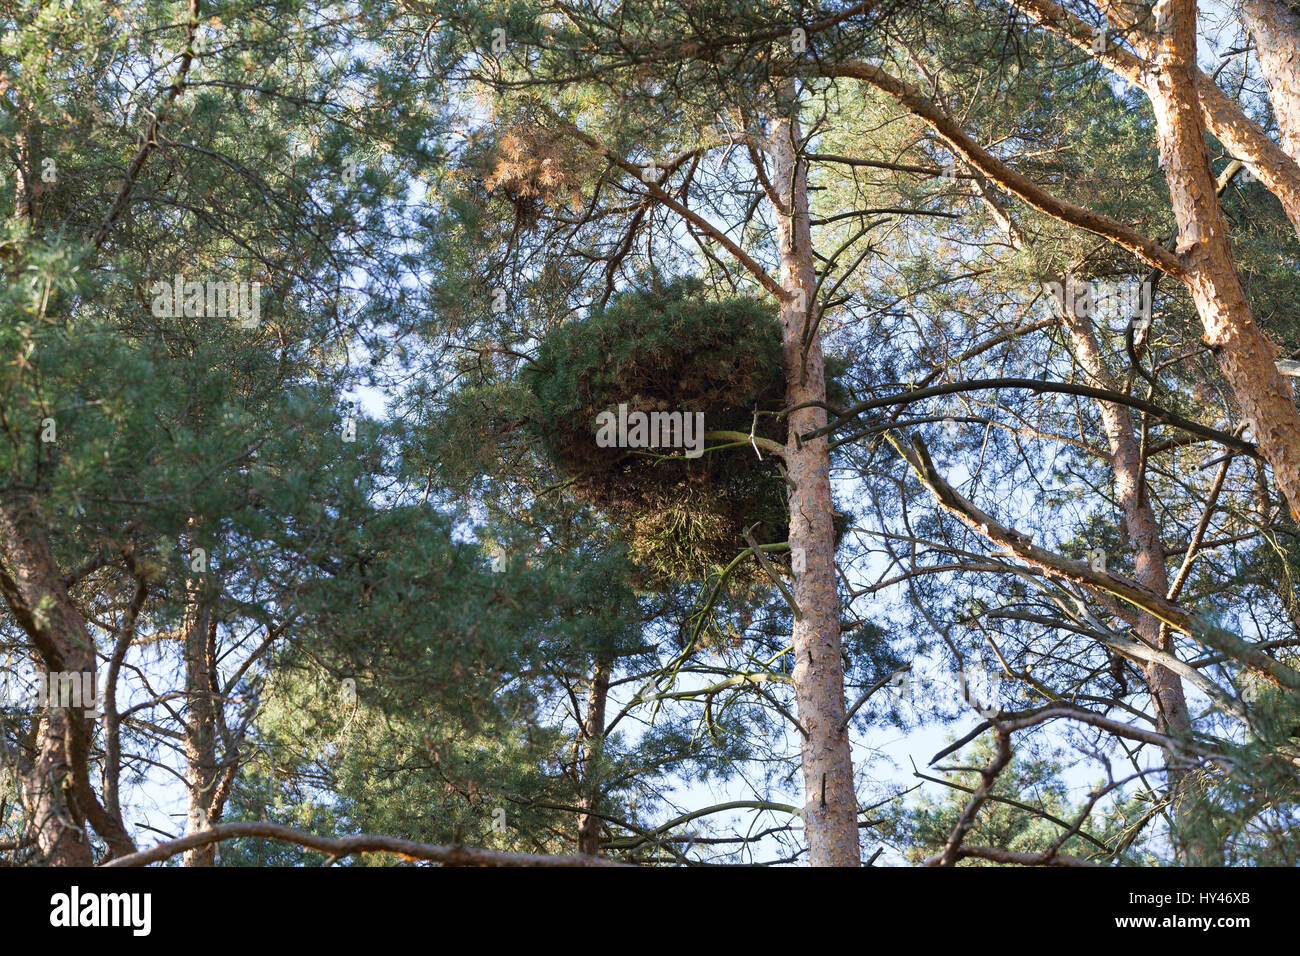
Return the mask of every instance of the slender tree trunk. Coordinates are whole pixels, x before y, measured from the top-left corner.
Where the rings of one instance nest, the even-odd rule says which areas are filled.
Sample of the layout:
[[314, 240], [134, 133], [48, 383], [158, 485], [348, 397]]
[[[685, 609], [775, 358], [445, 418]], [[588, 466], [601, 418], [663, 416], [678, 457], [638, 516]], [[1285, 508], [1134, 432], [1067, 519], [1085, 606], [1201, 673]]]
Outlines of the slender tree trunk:
[[[1097, 402], [1110, 448], [1116, 498], [1122, 509], [1134, 558], [1134, 578], [1138, 583], [1161, 595], [1168, 594], [1170, 586], [1158, 520], [1148, 494], [1142, 466], [1141, 451], [1129, 407], [1112, 403]], [[1222, 862], [1222, 856], [1211, 837], [1212, 832], [1178, 754], [1166, 750], [1165, 757], [1167, 780], [1176, 819], [1182, 826], [1180, 854], [1187, 865], [1207, 865]], [[1191, 732], [1191, 719], [1180, 676], [1155, 661], [1144, 666], [1144, 675], [1151, 697], [1158, 732], [1182, 738]], [[1104, 363], [1090, 320], [1069, 309], [1061, 310], [1073, 343], [1076, 357], [1093, 386], [1117, 392], [1117, 384]], [[1139, 611], [1138, 626], [1139, 636], [1149, 645], [1174, 656], [1176, 652], [1172, 632], [1153, 615]]]
[[[99, 803], [89, 781], [90, 750], [94, 729], [94, 711], [98, 704], [95, 644], [84, 618], [71, 601], [51, 549], [37, 503], [10, 488], [0, 497], [0, 594], [17, 622], [33, 642], [38, 673], [50, 688], [52, 675], [65, 675], [77, 681], [84, 695], [70, 707], [58, 707], [54, 694], [49, 694], [32, 758], [20, 768], [21, 799], [36, 836], [37, 846], [50, 866], [89, 866], [93, 861], [87, 820], [108, 843], [110, 855], [122, 855], [135, 849], [118, 812], [107, 812]], [[23, 102], [16, 141], [15, 217], [34, 235], [38, 228], [40, 137], [29, 103]], [[87, 689], [92, 699], [83, 699]]]
[[[188, 795], [188, 832], [205, 830], [215, 821], [213, 799], [217, 778], [215, 706], [219, 706], [215, 686], [215, 636], [217, 624], [203, 595], [200, 581], [191, 581], [192, 595], [186, 609], [182, 630], [187, 708], [185, 724], [186, 780]], [[184, 851], [184, 866], [215, 866], [216, 843]]]
[[[1123, 512], [1129, 541], [1134, 551], [1135, 581], [1160, 595], [1168, 594], [1170, 588], [1159, 522], [1147, 492], [1140, 447], [1129, 407], [1100, 400], [1097, 404], [1109, 444], [1116, 497]], [[1191, 720], [1180, 676], [1167, 668], [1152, 661], [1144, 667], [1144, 678], [1149, 689], [1158, 731], [1177, 737], [1190, 733]], [[1111, 391], [1121, 390], [1107, 366], [1098, 343], [1091, 320], [1061, 302], [1060, 315], [1071, 338], [1075, 357], [1092, 385]], [[1175, 753], [1165, 752], [1167, 780], [1179, 817], [1188, 823], [1187, 832], [1200, 835], [1206, 831], [1197, 825], [1199, 807], [1194, 800], [1179, 799], [1186, 794], [1186, 776]], [[996, 192], [977, 176], [976, 189], [1013, 248], [1020, 249], [1027, 244]], [[1172, 655], [1176, 652], [1172, 634], [1154, 615], [1139, 611], [1139, 634], [1148, 644]], [[1194, 843], [1183, 845], [1185, 862], [1209, 862], [1214, 850]], [[1075, 298], [1063, 289], [1065, 302], [1073, 302]]]
[[[218, 620], [212, 609], [216, 594], [212, 576], [207, 569], [193, 573], [186, 581], [186, 604], [180, 631], [184, 664], [186, 707], [184, 726], [186, 765], [185, 776], [188, 794], [187, 832], [199, 832], [220, 821], [220, 806], [216, 796], [219, 769], [217, 759], [218, 709], [222, 706], [216, 671], [216, 639]], [[183, 859], [185, 866], [203, 867], [216, 865], [218, 844], [212, 843], [185, 851]], [[192, 517], [187, 521], [190, 555], [198, 548], [203, 522], [202, 517]]]
[[1268, 93], [1278, 125], [1282, 149], [1294, 160], [1300, 163], [1300, 12], [1276, 0], [1243, 0], [1242, 13], [1247, 28], [1254, 40], [1261, 71], [1268, 85]]
[[[1129, 408], [1120, 404], [1097, 402], [1110, 448], [1116, 496], [1124, 515], [1129, 541], [1134, 551], [1135, 581], [1163, 596], [1169, 592], [1166, 558], [1160, 538], [1160, 526], [1146, 491], [1139, 444]], [[1158, 730], [1163, 733], [1183, 734], [1190, 730], [1190, 720], [1180, 677], [1163, 666], [1153, 663], [1146, 667], [1147, 682], [1152, 694]], [[1095, 387], [1118, 391], [1117, 385], [1106, 368], [1089, 319], [1081, 317], [1066, 308], [1064, 315], [1079, 363]], [[1153, 615], [1143, 612], [1139, 616], [1139, 632], [1150, 645], [1172, 654], [1174, 650], [1171, 633], [1162, 633], [1160, 622]]]
[[816, 403], [825, 403], [826, 389], [821, 336], [810, 329], [816, 280], [812, 252], [807, 186], [807, 165], [796, 155], [800, 132], [797, 116], [773, 118], [769, 143], [773, 163], [781, 259], [781, 283], [788, 296], [781, 304], [788, 405], [799, 409], [791, 413], [785, 459], [789, 477], [789, 541], [796, 563], [794, 598], [800, 612], [793, 626], [794, 678], [798, 719], [803, 729], [802, 762], [805, 790], [804, 823], [812, 866], [859, 866], [860, 852], [852, 761], [848, 734], [840, 727], [845, 711], [834, 540], [829, 447], [825, 436], [806, 443], [797, 437], [826, 425], [826, 411]]
[[593, 666], [593, 672], [588, 687], [586, 715], [582, 727], [582, 791], [579, 804], [584, 812], [580, 813], [578, 823], [578, 848], [580, 853], [598, 855], [601, 849], [601, 819], [597, 814], [600, 808], [600, 766], [603, 750], [607, 700], [611, 670], [610, 657], [598, 656]]

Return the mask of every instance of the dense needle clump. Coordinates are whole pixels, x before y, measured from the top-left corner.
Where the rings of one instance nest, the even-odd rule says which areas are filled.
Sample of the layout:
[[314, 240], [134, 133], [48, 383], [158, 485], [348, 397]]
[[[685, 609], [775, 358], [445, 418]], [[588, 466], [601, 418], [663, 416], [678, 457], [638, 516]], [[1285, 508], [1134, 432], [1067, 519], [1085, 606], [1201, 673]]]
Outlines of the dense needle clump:
[[[625, 293], [585, 320], [562, 325], [547, 337], [526, 380], [539, 406], [534, 425], [559, 466], [572, 478], [574, 492], [607, 512], [625, 530], [631, 555], [650, 586], [700, 579], [727, 566], [746, 545], [742, 530], [761, 521], [753, 533], [758, 544], [785, 542], [788, 531], [788, 504], [777, 458], [745, 442], [691, 459], [682, 448], [599, 447], [598, 416], [626, 404], [628, 412], [703, 412], [705, 432], [744, 432], [785, 444], [787, 422], [778, 415], [784, 404], [785, 382], [779, 321], [770, 305], [754, 298], [705, 299], [700, 284], [686, 281], [658, 289]], [[763, 574], [756, 561], [746, 560], [735, 569], [732, 580], [745, 582]], [[726, 439], [712, 438], [708, 446], [726, 445]]]

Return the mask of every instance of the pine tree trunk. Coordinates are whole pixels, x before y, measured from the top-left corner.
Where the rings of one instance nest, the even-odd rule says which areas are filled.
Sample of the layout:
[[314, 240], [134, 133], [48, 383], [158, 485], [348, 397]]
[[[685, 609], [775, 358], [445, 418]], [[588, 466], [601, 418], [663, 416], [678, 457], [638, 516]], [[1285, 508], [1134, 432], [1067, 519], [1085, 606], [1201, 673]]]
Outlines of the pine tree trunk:
[[[182, 624], [182, 633], [187, 707], [185, 725], [186, 779], [188, 794], [187, 828], [190, 833], [205, 830], [213, 823], [213, 799], [217, 776], [216, 745], [214, 650], [216, 622], [200, 592], [201, 584], [197, 581], [190, 581], [191, 595]], [[216, 843], [185, 850], [183, 861], [186, 867], [215, 866]]]
[[[1170, 589], [1159, 523], [1147, 492], [1139, 443], [1129, 407], [1099, 400], [1098, 408], [1111, 452], [1111, 463], [1116, 498], [1120, 505], [1134, 555], [1135, 581], [1164, 596]], [[1178, 815], [1188, 836], [1180, 850], [1186, 863], [1203, 864], [1221, 859], [1221, 852], [1201, 839], [1208, 831], [1201, 824], [1202, 806], [1188, 796], [1187, 780], [1176, 753], [1165, 752], [1167, 782]], [[1150, 692], [1158, 731], [1180, 737], [1190, 732], [1191, 719], [1180, 676], [1158, 663], [1150, 662], [1144, 668], [1145, 681]], [[1116, 392], [1122, 390], [1104, 361], [1091, 320], [1065, 304], [1075, 302], [1067, 289], [1059, 312], [1071, 339], [1076, 360], [1093, 386]], [[1027, 243], [994, 190], [977, 175], [975, 184], [986, 206], [1014, 249], [1023, 249]], [[1144, 642], [1169, 654], [1176, 653], [1173, 636], [1154, 615], [1139, 612], [1138, 631]]]
[[62, 712], [53, 712], [43, 723], [38, 739], [38, 757], [22, 781], [22, 797], [25, 811], [36, 836], [36, 843], [46, 866], [86, 867], [93, 864], [85, 818], [76, 807], [70, 791], [71, 772], [64, 740], [68, 722]]
[[[28, 631], [39, 655], [38, 667], [49, 683], [51, 673], [95, 675], [94, 645], [80, 615], [73, 608], [33, 509], [11, 499], [0, 506], [0, 552], [3, 556], [3, 595], [15, 619]], [[91, 866], [93, 861], [85, 813], [74, 796], [74, 762], [88, 754], [94, 723], [74, 708], [58, 709], [52, 692], [36, 743], [36, 756], [21, 779], [22, 800], [40, 851], [48, 866]], [[82, 700], [81, 712], [94, 706]]]
[[[805, 790], [804, 824], [812, 866], [860, 866], [860, 849], [852, 762], [848, 734], [839, 727], [845, 714], [829, 456], [828, 440], [824, 437], [803, 443], [798, 436], [826, 425], [826, 411], [817, 404], [791, 412], [785, 458], [789, 479], [789, 542], [796, 561], [793, 596], [800, 611], [793, 628], [794, 676], [798, 720], [803, 729], [802, 762]], [[781, 259], [781, 283], [789, 297], [781, 303], [788, 408], [826, 402], [825, 374], [820, 333], [812, 333], [805, 350], [816, 282], [812, 252], [807, 187], [807, 165], [795, 155], [800, 133], [797, 117], [779, 117], [772, 120], [769, 143], [774, 169], [772, 182], [783, 209], [777, 210]]]
[[1177, 251], [1187, 273], [1184, 278], [1203, 324], [1204, 335], [1255, 434], [1255, 439], [1294, 515], [1300, 517], [1300, 419], [1288, 380], [1279, 373], [1274, 363], [1278, 349], [1256, 326], [1229, 248], [1226, 222], [1219, 204], [1199, 110], [1195, 81], [1195, 0], [1173, 0], [1158, 7], [1157, 25], [1160, 31], [1152, 73], [1151, 98], [1155, 113], [1161, 154], [1180, 233]]
[[[1134, 579], [1157, 594], [1168, 594], [1170, 586], [1158, 520], [1147, 493], [1140, 448], [1129, 408], [1110, 402], [1097, 402], [1110, 448], [1116, 498], [1122, 510], [1134, 559]], [[1222, 861], [1221, 853], [1207, 837], [1211, 832], [1176, 752], [1165, 752], [1166, 778], [1176, 817], [1183, 830], [1180, 853], [1186, 865], [1208, 865]], [[1181, 679], [1174, 672], [1154, 661], [1144, 667], [1144, 676], [1151, 695], [1157, 731], [1179, 738], [1191, 732], [1191, 719]], [[1061, 310], [1073, 342], [1075, 355], [1092, 385], [1109, 390], [1119, 390], [1104, 362], [1089, 319], [1078, 315], [1071, 309]], [[1172, 633], [1153, 615], [1139, 611], [1138, 632], [1147, 644], [1172, 655], [1176, 652]]]
[[611, 669], [610, 658], [598, 656], [593, 666], [593, 673], [588, 686], [587, 707], [582, 729], [582, 792], [579, 803], [583, 811], [578, 817], [578, 849], [581, 854], [599, 855], [601, 848], [601, 819], [597, 814], [600, 808], [600, 767], [604, 738], [606, 707]]
[[[1123, 512], [1129, 540], [1134, 552], [1135, 581], [1163, 596], [1169, 592], [1169, 583], [1158, 521], [1146, 491], [1139, 446], [1130, 411], [1126, 406], [1107, 402], [1097, 402], [1110, 448], [1116, 498]], [[1165, 667], [1152, 662], [1146, 669], [1147, 682], [1153, 696], [1157, 726], [1161, 732], [1179, 734], [1190, 730], [1190, 720], [1180, 678]], [[1093, 386], [1116, 391], [1116, 384], [1105, 367], [1089, 320], [1065, 309], [1065, 317], [1079, 362]], [[1160, 623], [1152, 614], [1140, 613], [1140, 634], [1148, 644], [1168, 653], [1174, 652], [1172, 636], [1166, 632], [1162, 637]]]
[[1288, 156], [1300, 164], [1300, 14], [1277, 0], [1244, 0], [1242, 7], [1243, 20], [1254, 41], [1260, 64], [1260, 70], [1268, 84], [1268, 93], [1278, 125], [1280, 144]]

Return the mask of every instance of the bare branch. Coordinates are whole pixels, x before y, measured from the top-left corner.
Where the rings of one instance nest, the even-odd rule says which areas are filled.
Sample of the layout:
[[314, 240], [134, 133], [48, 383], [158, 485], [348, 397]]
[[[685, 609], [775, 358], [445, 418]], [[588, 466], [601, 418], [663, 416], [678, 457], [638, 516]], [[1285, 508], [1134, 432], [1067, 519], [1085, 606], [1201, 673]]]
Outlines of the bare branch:
[[505, 866], [548, 867], [623, 866], [631, 865], [600, 857], [583, 855], [522, 854], [467, 846], [425, 844], [382, 835], [360, 834], [338, 838], [325, 837], [275, 823], [253, 821], [220, 824], [102, 864], [106, 867], [135, 867], [161, 861], [192, 848], [230, 839], [254, 837], [288, 842], [321, 852], [335, 859], [366, 852], [390, 853], [416, 860], [426, 860], [446, 866]]

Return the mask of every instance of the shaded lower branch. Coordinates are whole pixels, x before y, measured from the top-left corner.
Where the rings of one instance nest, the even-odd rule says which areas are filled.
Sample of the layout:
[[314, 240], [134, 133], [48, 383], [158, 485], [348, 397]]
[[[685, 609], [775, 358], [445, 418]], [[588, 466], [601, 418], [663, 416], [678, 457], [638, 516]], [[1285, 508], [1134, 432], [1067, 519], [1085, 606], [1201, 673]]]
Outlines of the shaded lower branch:
[[163, 843], [149, 849], [115, 859], [102, 865], [108, 867], [142, 866], [167, 859], [189, 849], [225, 840], [251, 837], [283, 841], [321, 852], [334, 859], [365, 852], [393, 853], [409, 859], [436, 862], [446, 866], [525, 866], [548, 867], [623, 866], [629, 865], [598, 856], [527, 854], [456, 845], [437, 845], [420, 843], [383, 835], [360, 834], [337, 838], [326, 837], [271, 822], [252, 821], [222, 824]]

